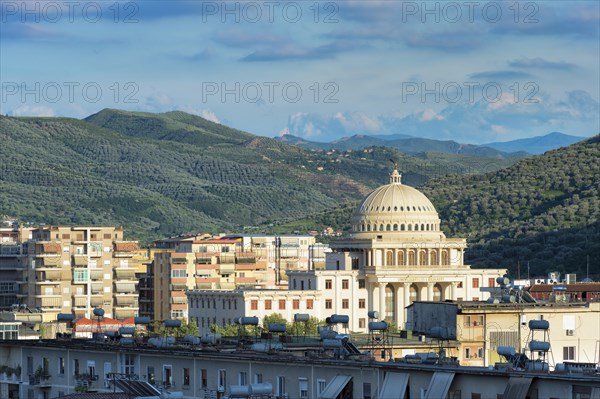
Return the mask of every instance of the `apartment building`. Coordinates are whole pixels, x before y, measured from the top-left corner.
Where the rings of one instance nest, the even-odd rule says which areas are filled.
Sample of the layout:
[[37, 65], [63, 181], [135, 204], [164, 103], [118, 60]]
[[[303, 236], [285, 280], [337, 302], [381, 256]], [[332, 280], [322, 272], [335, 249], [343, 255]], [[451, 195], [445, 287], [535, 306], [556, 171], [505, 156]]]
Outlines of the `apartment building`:
[[19, 300], [18, 296], [24, 271], [27, 266], [27, 241], [32, 238], [32, 228], [22, 227], [10, 224], [0, 228], [0, 309], [12, 309], [13, 304], [19, 304]]
[[266, 353], [244, 349], [194, 346], [171, 346], [167, 348], [136, 347], [131, 345], [98, 343], [80, 340], [59, 342], [45, 341], [0, 341], [0, 356], [10, 369], [21, 371], [10, 376], [0, 375], [0, 396], [4, 398], [53, 398], [72, 393], [79, 387], [85, 386], [98, 393], [124, 392], [133, 397], [164, 397], [192, 399], [227, 398], [328, 399], [455, 398], [553, 399], [564, 398], [582, 399], [597, 398], [600, 393], [600, 382], [597, 376], [580, 373], [544, 373], [437, 364], [415, 364], [393, 361], [381, 362], [371, 358], [341, 359], [326, 355], [322, 347], [301, 347], [294, 351], [288, 349], [275, 353]]
[[[550, 342], [551, 347], [549, 363], [552, 368], [557, 363], [567, 362], [600, 363], [600, 337], [597, 330], [600, 325], [600, 303], [577, 303], [571, 304], [549, 303], [504, 303], [494, 304], [479, 302], [416, 302], [408, 307], [409, 327], [417, 332], [427, 334], [435, 327], [440, 327], [447, 331], [450, 339], [454, 339], [461, 344], [457, 351], [450, 351], [447, 356], [456, 356], [462, 365], [475, 366], [489, 366], [505, 360], [497, 354], [497, 348], [501, 346], [513, 347], [518, 353], [528, 349], [528, 343], [532, 340]], [[546, 320], [549, 324], [549, 329], [545, 332], [537, 332], [529, 329], [530, 320]]]
[[[78, 317], [91, 317], [93, 308], [102, 306], [107, 317], [124, 318], [138, 315], [137, 274], [145, 272], [144, 253], [139, 251], [138, 243], [134, 241], [124, 241], [122, 228], [89, 226], [83, 227], [61, 226], [31, 228], [31, 234], [22, 235], [20, 243], [13, 245], [13, 251], [22, 251], [15, 257], [2, 256], [2, 266], [0, 270], [0, 278], [8, 288], [13, 287], [14, 294], [3, 296], [3, 308], [12, 310], [23, 309], [43, 315], [43, 321], [55, 321], [57, 313], [71, 313]], [[9, 267], [10, 263], [19, 267]]]
[[216, 238], [203, 236], [186, 237], [157, 241], [153, 264], [151, 268], [152, 275], [147, 278], [152, 280], [154, 289], [153, 296], [155, 307], [153, 317], [159, 320], [188, 317], [187, 290], [233, 290], [237, 288], [274, 288], [287, 286], [287, 272], [293, 270], [307, 270], [309, 266], [309, 249], [314, 243], [314, 237], [289, 235], [283, 236], [249, 235], [229, 235]]

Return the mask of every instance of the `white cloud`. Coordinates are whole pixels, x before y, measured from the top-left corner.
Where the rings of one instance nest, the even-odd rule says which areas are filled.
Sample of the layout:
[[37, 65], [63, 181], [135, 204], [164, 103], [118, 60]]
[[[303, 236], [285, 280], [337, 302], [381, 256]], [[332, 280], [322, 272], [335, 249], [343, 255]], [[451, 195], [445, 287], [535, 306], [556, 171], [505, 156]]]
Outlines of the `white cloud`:
[[13, 116], [24, 116], [47, 117], [52, 117], [56, 116], [55, 110], [49, 107], [43, 106], [39, 106], [21, 105], [8, 113]]

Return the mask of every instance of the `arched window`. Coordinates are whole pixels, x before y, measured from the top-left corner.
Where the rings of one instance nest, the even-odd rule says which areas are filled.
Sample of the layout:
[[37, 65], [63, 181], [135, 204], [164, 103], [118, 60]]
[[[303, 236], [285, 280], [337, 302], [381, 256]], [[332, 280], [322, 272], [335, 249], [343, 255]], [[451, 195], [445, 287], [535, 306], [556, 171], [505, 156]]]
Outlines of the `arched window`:
[[405, 231], [405, 224], [401, 224], [401, 231]]
[[379, 231], [384, 231], [384, 226], [385, 225], [381, 224], [380, 225]]
[[431, 299], [435, 302], [440, 302], [443, 300], [442, 295], [442, 288], [440, 284], [438, 283], [436, 283], [433, 287], [433, 299]]
[[367, 225], [367, 231], [371, 231], [371, 226], [369, 225]]
[[421, 224], [421, 231], [424, 231], [425, 230], [424, 225], [425, 224]]
[[394, 265], [394, 256], [393, 251], [387, 251], [386, 254], [386, 265]]
[[410, 224], [406, 225], [408, 226], [408, 231], [411, 231], [412, 229], [412, 225]]
[[412, 266], [416, 265], [415, 252], [413, 251], [409, 251], [408, 256], [408, 265]]
[[426, 251], [423, 251], [423, 250], [419, 252], [419, 265], [423, 266], [426, 265], [427, 265], [427, 255]]
[[395, 310], [396, 306], [395, 301], [395, 294], [393, 286], [389, 283], [385, 288], [385, 320], [390, 322], [395, 320]]
[[397, 255], [397, 265], [405, 265], [405, 252], [402, 250], [400, 250]]
[[365, 231], [365, 225], [363, 224], [361, 224], [361, 231]]
[[436, 250], [432, 250], [430, 253], [430, 264], [433, 265], [438, 265], [438, 257], [437, 252]]
[[429, 231], [430, 229], [430, 225], [428, 224], [426, 224], [426, 231]]
[[415, 231], [418, 231], [419, 229], [419, 225], [417, 224], [416, 223], [414, 227]]
[[398, 224], [394, 224], [393, 227], [393, 231], [398, 231]]
[[391, 231], [391, 226], [392, 225], [388, 224], [386, 226], [386, 231]]
[[449, 258], [448, 250], [444, 249], [441, 254], [441, 261], [442, 265], [450, 265]]
[[412, 303], [419, 300], [419, 290], [416, 284], [412, 283], [409, 289], [410, 299], [410, 303]]

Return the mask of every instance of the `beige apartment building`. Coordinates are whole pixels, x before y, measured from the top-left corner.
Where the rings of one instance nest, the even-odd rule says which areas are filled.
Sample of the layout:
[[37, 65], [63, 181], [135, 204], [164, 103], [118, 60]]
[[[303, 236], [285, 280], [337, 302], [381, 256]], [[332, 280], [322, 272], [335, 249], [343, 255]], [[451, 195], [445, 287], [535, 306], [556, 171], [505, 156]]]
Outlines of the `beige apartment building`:
[[311, 258], [310, 254], [315, 242], [315, 237], [290, 235], [278, 236], [254, 235], [229, 235], [216, 238], [203, 236], [157, 241], [152, 268], [152, 282], [154, 289], [154, 319], [161, 320], [175, 318], [188, 318], [188, 305], [186, 290], [222, 290], [229, 291], [238, 288], [268, 288], [272, 289], [287, 286], [287, 271], [306, 270], [313, 266], [323, 263], [321, 257]]
[[[42, 314], [44, 321], [56, 320], [57, 313], [71, 313], [78, 317], [92, 317], [92, 309], [99, 306], [105, 310], [105, 316], [115, 318], [124, 318], [138, 315], [137, 274], [145, 272], [144, 253], [139, 251], [138, 243], [134, 241], [124, 241], [122, 228], [108, 227], [92, 227], [50, 226], [31, 229], [31, 234], [14, 245], [20, 248], [21, 253], [7, 262], [3, 256], [0, 271], [0, 279], [6, 284], [5, 291], [10, 287], [14, 291], [3, 299], [3, 308], [13, 310], [24, 310]], [[16, 267], [8, 266], [12, 263]]]
[[[499, 346], [513, 347], [518, 353], [524, 350], [531, 359], [527, 344], [532, 340], [550, 342], [551, 350], [547, 360], [551, 367], [558, 363], [569, 362], [600, 363], [600, 303], [559, 304], [555, 303], [506, 303], [492, 304], [481, 302], [416, 302], [408, 307], [409, 326], [416, 332], [428, 334], [433, 327], [442, 327], [447, 331], [451, 339], [458, 341], [460, 345], [456, 353], [451, 350], [448, 356], [456, 356], [462, 365], [473, 366], [492, 366], [496, 363], [507, 361], [496, 353]], [[529, 330], [530, 320], [547, 320], [550, 328], [545, 332]]]

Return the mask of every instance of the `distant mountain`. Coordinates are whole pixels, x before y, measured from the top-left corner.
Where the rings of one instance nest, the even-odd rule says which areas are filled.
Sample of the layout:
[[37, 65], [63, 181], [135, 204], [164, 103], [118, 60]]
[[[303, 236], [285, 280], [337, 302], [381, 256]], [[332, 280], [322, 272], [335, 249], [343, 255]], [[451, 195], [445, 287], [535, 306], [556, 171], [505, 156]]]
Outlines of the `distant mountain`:
[[524, 152], [517, 152], [511, 153], [498, 150], [490, 147], [467, 144], [462, 144], [449, 140], [443, 141], [439, 140], [413, 137], [406, 135], [394, 134], [392, 135], [355, 135], [348, 137], [344, 137], [328, 143], [309, 141], [296, 136], [286, 135], [276, 138], [280, 141], [313, 150], [329, 150], [333, 149], [342, 151], [353, 150], [359, 150], [375, 146], [388, 147], [397, 149], [406, 154], [416, 154], [434, 152], [481, 157], [520, 158], [528, 155]]
[[554, 132], [546, 135], [503, 142], [497, 142], [485, 144], [481, 146], [489, 147], [506, 152], [514, 152], [523, 151], [532, 154], [541, 154], [547, 151], [571, 145], [585, 139], [585, 137], [573, 136], [558, 132]]

